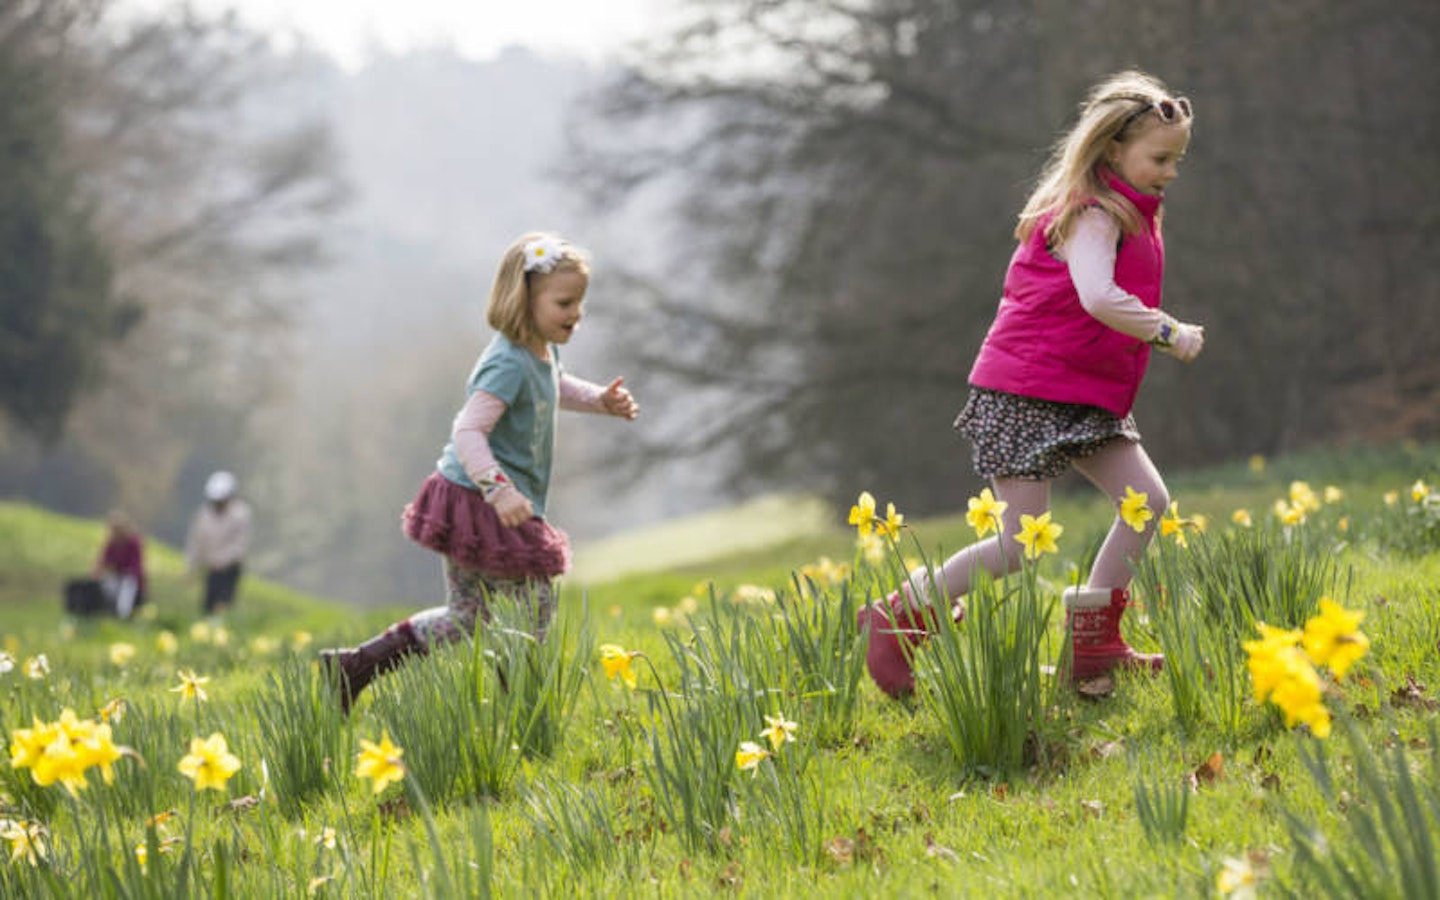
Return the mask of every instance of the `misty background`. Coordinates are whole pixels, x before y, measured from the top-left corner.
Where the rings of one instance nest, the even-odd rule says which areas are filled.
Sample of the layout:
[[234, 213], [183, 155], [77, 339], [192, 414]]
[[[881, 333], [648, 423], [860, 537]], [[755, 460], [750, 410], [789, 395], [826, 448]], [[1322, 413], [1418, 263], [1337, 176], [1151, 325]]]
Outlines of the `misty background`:
[[151, 535], [178, 544], [210, 470], [232, 468], [257, 513], [253, 571], [355, 604], [434, 600], [440, 588], [437, 559], [399, 535], [398, 513], [433, 466], [487, 333], [482, 315], [498, 254], [519, 232], [556, 229], [592, 251], [594, 268], [584, 327], [562, 354], [567, 369], [597, 382], [623, 373], [646, 410], [636, 424], [570, 414], [562, 418], [551, 515], [578, 543], [762, 493], [809, 491], [839, 505], [864, 488], [914, 514], [954, 511], [980, 486], [950, 425], [966, 394], [965, 376], [997, 302], [1016, 214], [1044, 158], [1091, 82], [1127, 65], [1149, 69], [1193, 100], [1197, 126], [1182, 177], [1167, 194], [1167, 309], [1207, 327], [1207, 353], [1192, 367], [1156, 358], [1136, 414], [1161, 471], [1312, 446], [1434, 438], [1440, 429], [1439, 292], [1433, 242], [1440, 224], [1439, 7], [1432, 2], [1093, 2], [678, 0], [667, 26], [607, 64], [508, 50], [482, 61], [442, 48], [375, 57], [346, 69], [304, 45], [253, 32], [234, 18], [176, 10], [121, 18], [108, 0], [0, 0], [0, 494], [87, 516], [123, 505]]

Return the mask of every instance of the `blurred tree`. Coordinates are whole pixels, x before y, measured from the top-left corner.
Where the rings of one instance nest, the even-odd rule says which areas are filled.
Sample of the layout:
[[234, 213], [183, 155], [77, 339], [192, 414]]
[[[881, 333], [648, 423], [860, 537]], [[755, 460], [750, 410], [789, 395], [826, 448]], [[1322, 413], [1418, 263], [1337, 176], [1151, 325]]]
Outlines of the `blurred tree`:
[[[253, 416], [286, 389], [291, 312], [299, 301], [288, 281], [320, 260], [319, 229], [346, 195], [322, 113], [301, 94], [284, 94], [294, 70], [311, 64], [300, 51], [286, 56], [228, 16], [207, 19], [183, 5], [151, 18], [118, 18], [112, 0], [56, 0], [42, 4], [9, 4], [4, 12], [27, 37], [36, 66], [43, 67], [62, 115], [57, 146], [90, 213], [89, 223], [110, 264], [113, 289], [128, 312], [126, 337], [102, 354], [91, 350], [87, 364], [104, 374], [79, 398], [58, 452], [26, 454], [12, 446], [9, 457], [34, 496], [61, 508], [91, 512], [119, 502], [169, 537], [179, 535], [193, 498], [173, 496], [179, 482], [198, 484], [205, 470], [221, 464], [249, 471], [265, 445], [252, 430]], [[85, 497], [65, 493], [75, 484], [85, 484]]]
[[[78, 394], [94, 385], [102, 344], [119, 338], [133, 319], [113, 302], [108, 260], [95, 234], [92, 214], [65, 163], [57, 81], [31, 47], [42, 8], [30, 9], [30, 18], [20, 18], [20, 9], [8, 3], [0, 11], [0, 235], [0, 409], [19, 426], [45, 442], [57, 440]], [[68, 13], [51, 6], [43, 15], [54, 17]]]
[[657, 238], [660, 253], [635, 265], [635, 354], [679, 405], [671, 430], [654, 432], [645, 462], [677, 454], [710, 454], [734, 487], [807, 486], [844, 501], [866, 487], [919, 512], [953, 508], [975, 488], [966, 445], [948, 429], [965, 396], [969, 365], [996, 307], [1016, 213], [1053, 137], [1067, 127], [1086, 88], [1103, 74], [1138, 64], [1192, 95], [1199, 114], [1189, 162], [1169, 201], [1167, 301], [1181, 316], [1208, 324], [1207, 354], [1191, 368], [1157, 361], [1139, 407], [1147, 444], [1162, 464], [1210, 461], [1241, 452], [1277, 452], [1317, 442], [1434, 435], [1440, 427], [1440, 369], [1424, 346], [1437, 321], [1436, 272], [1422, 258], [1436, 227], [1437, 4], [1397, 0], [1363, 8], [1335, 0], [1246, 4], [1161, 0], [1153, 3], [950, 0], [709, 0], [690, 4], [674, 30], [639, 52], [630, 70], [594, 97], [577, 128], [577, 167], [596, 202], [609, 208], [664, 185], [681, 193], [677, 228]]

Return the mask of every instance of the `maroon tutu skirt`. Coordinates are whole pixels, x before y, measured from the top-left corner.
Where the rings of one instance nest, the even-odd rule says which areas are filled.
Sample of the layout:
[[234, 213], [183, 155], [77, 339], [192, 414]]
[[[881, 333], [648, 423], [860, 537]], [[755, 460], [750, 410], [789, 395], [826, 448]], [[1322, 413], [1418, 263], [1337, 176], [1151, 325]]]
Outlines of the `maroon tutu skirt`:
[[423, 483], [416, 497], [402, 512], [402, 529], [409, 538], [424, 547], [447, 556], [463, 566], [481, 571], [495, 578], [551, 578], [567, 572], [570, 562], [569, 540], [564, 533], [541, 518], [533, 518], [514, 528], [503, 527], [493, 508], [479, 492], [451, 482], [438, 472], [434, 472]]

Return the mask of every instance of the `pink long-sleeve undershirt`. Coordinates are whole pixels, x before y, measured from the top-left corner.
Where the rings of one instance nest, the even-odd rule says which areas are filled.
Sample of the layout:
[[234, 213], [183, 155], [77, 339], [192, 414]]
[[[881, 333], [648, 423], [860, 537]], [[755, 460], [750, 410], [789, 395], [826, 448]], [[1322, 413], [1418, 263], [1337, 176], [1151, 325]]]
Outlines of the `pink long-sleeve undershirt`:
[[1143, 341], [1150, 341], [1155, 338], [1165, 317], [1158, 309], [1148, 307], [1137, 297], [1115, 284], [1114, 272], [1121, 227], [1111, 214], [1098, 207], [1091, 207], [1082, 212], [1077, 219], [1071, 235], [1056, 251], [1056, 255], [1066, 262], [1081, 303], [1088, 313], [1109, 327]]
[[[492, 394], [478, 390], [473, 392], [457, 415], [452, 426], [452, 437], [459, 461], [472, 481], [478, 485], [484, 476], [498, 465], [489, 444], [489, 435], [508, 407], [504, 401]], [[567, 374], [562, 374], [559, 385], [559, 400], [561, 408], [572, 411], [605, 413], [603, 401], [604, 387]]]

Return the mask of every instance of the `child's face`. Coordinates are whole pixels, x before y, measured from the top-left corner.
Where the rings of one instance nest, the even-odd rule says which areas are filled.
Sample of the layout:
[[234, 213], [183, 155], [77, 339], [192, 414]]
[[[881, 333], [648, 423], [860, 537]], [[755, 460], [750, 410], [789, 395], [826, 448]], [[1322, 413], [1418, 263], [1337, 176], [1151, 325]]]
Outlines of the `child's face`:
[[1108, 161], [1113, 170], [1125, 181], [1139, 192], [1150, 195], [1162, 196], [1166, 186], [1178, 176], [1178, 166], [1184, 156], [1190, 136], [1188, 123], [1167, 124], [1158, 122], [1124, 143], [1113, 143]]
[[540, 339], [544, 344], [565, 344], [571, 338], [583, 315], [583, 302], [588, 283], [588, 277], [579, 271], [561, 270], [533, 277], [530, 287], [532, 316]]

